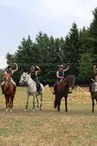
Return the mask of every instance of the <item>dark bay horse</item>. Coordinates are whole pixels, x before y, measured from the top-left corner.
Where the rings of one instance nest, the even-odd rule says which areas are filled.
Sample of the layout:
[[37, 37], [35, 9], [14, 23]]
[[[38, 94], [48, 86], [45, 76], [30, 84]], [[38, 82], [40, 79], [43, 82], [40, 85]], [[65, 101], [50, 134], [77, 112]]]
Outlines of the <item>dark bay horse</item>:
[[90, 87], [90, 91], [92, 102], [92, 114], [94, 112], [95, 100], [97, 105], [97, 82], [94, 81], [91, 85]]
[[58, 111], [60, 111], [60, 106], [62, 97], [66, 98], [65, 99], [65, 111], [68, 112], [67, 104], [67, 100], [70, 86], [72, 88], [74, 88], [75, 84], [75, 76], [74, 75], [70, 75], [66, 77], [60, 84], [60, 85], [57, 90], [55, 97], [54, 108], [57, 108]]
[[14, 88], [15, 88], [12, 82], [11, 83], [11, 78], [9, 74], [5, 74], [4, 77], [5, 81], [4, 88], [4, 92], [6, 103], [6, 111], [8, 111], [8, 107], [11, 112], [12, 112], [13, 104], [13, 103], [15, 92]]
[[92, 105], [92, 114], [94, 111], [95, 101], [94, 103], [95, 99], [97, 104], [97, 92], [95, 93], [93, 93], [91, 92]]

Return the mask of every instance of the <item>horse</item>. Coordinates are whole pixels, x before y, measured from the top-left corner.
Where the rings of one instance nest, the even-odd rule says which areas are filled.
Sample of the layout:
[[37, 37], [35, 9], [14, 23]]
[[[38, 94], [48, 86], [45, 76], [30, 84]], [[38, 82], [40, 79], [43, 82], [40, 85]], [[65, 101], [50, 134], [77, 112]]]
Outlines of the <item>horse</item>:
[[68, 112], [67, 104], [67, 100], [69, 92], [69, 88], [71, 87], [73, 89], [75, 85], [75, 79], [74, 75], [68, 75], [65, 79], [61, 81], [59, 87], [58, 85], [57, 91], [55, 95], [54, 108], [57, 108], [57, 111], [60, 111], [60, 109], [61, 100], [64, 96], [65, 100], [65, 111]]
[[[30, 76], [28, 73], [23, 72], [21, 76], [20, 81], [19, 80], [20, 85], [26, 84], [27, 86], [27, 99], [25, 109], [26, 112], [28, 108], [29, 97], [32, 95], [33, 97], [33, 111], [35, 111], [35, 98], [36, 96], [37, 104], [37, 109], [42, 110], [42, 103], [44, 90], [44, 86], [41, 84], [40, 83], [42, 90], [42, 92], [37, 92], [37, 87], [35, 82]], [[39, 97], [38, 99], [39, 96], [40, 94], [40, 106], [39, 103]]]
[[94, 112], [95, 100], [97, 105], [97, 82], [96, 82], [93, 80], [92, 79], [93, 82], [90, 87], [90, 91], [92, 103], [92, 113]]
[[15, 89], [14, 85], [11, 81], [11, 78], [9, 74], [5, 74], [4, 77], [5, 81], [4, 88], [4, 94], [6, 102], [6, 111], [8, 111], [8, 107], [11, 113], [13, 109], [13, 102], [15, 93]]

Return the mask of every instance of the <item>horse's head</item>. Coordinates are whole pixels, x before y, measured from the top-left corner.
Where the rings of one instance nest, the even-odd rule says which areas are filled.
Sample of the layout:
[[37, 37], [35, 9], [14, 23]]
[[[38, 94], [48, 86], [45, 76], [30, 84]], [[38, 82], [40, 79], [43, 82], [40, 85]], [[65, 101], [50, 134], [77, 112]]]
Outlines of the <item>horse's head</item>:
[[69, 75], [68, 77], [67, 75], [66, 82], [67, 80], [67, 85], [73, 89], [74, 89], [75, 85], [75, 76], [73, 75]]
[[28, 73], [23, 72], [23, 73], [20, 78], [19, 84], [23, 85], [23, 84], [27, 82], [29, 76]]
[[4, 76], [5, 84], [7, 87], [9, 83], [11, 78], [10, 74], [5, 74]]

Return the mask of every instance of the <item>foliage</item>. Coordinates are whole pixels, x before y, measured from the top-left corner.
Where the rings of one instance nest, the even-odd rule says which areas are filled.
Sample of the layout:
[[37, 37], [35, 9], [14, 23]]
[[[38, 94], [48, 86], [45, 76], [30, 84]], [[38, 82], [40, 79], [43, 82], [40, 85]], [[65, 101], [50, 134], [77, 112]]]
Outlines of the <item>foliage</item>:
[[7, 59], [7, 64], [12, 64], [15, 62], [19, 65], [19, 69], [18, 73], [15, 74], [14, 78], [18, 84], [20, 76], [23, 71], [30, 71], [30, 67], [33, 65], [37, 66], [36, 65], [40, 66], [41, 70], [42, 70], [39, 76], [40, 81], [44, 83], [54, 84], [54, 83], [56, 79], [56, 73], [59, 64], [63, 64], [65, 69], [66, 66], [67, 68], [68, 63], [72, 63], [72, 65], [70, 69], [66, 74], [75, 74], [78, 80], [79, 81], [83, 81], [84, 83], [88, 83], [91, 77], [93, 77], [93, 63], [97, 63], [97, 7], [93, 12], [93, 19], [91, 23], [89, 28], [87, 28], [83, 27], [80, 31], [78, 28], [76, 23], [73, 23], [71, 28], [69, 32], [65, 38], [55, 38], [52, 36], [49, 37], [46, 33], [39, 32], [36, 36], [34, 43], [29, 35], [27, 39], [23, 38], [17, 50], [14, 55], [7, 53], [6, 57]]

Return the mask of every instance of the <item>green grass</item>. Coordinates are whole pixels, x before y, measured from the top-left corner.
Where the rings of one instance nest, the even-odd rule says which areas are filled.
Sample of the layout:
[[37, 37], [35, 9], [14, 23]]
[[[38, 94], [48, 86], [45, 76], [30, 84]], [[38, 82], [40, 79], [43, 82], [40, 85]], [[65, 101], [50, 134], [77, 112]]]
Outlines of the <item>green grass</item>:
[[53, 105], [52, 103], [54, 99], [54, 98], [51, 93], [51, 89], [47, 88], [44, 95], [44, 99], [43, 110], [41, 111], [32, 112], [32, 98], [30, 98], [29, 108], [27, 112], [24, 112], [24, 110], [26, 99], [26, 89], [24, 88], [17, 88], [17, 94], [15, 98], [14, 104], [15, 108], [13, 112], [14, 113], [7, 112], [6, 114], [5, 109], [5, 100], [3, 96], [1, 94], [0, 99], [0, 146], [53, 146], [84, 146], [97, 146], [97, 108], [95, 105], [95, 112], [93, 115], [91, 112], [91, 103], [90, 96], [88, 96], [88, 99], [82, 100], [81, 94], [78, 100], [82, 102], [78, 102], [76, 99], [76, 89], [73, 94], [74, 98], [68, 102], [68, 106], [69, 112], [65, 114], [64, 107], [64, 102], [62, 102], [61, 109], [60, 113], [53, 109]]

